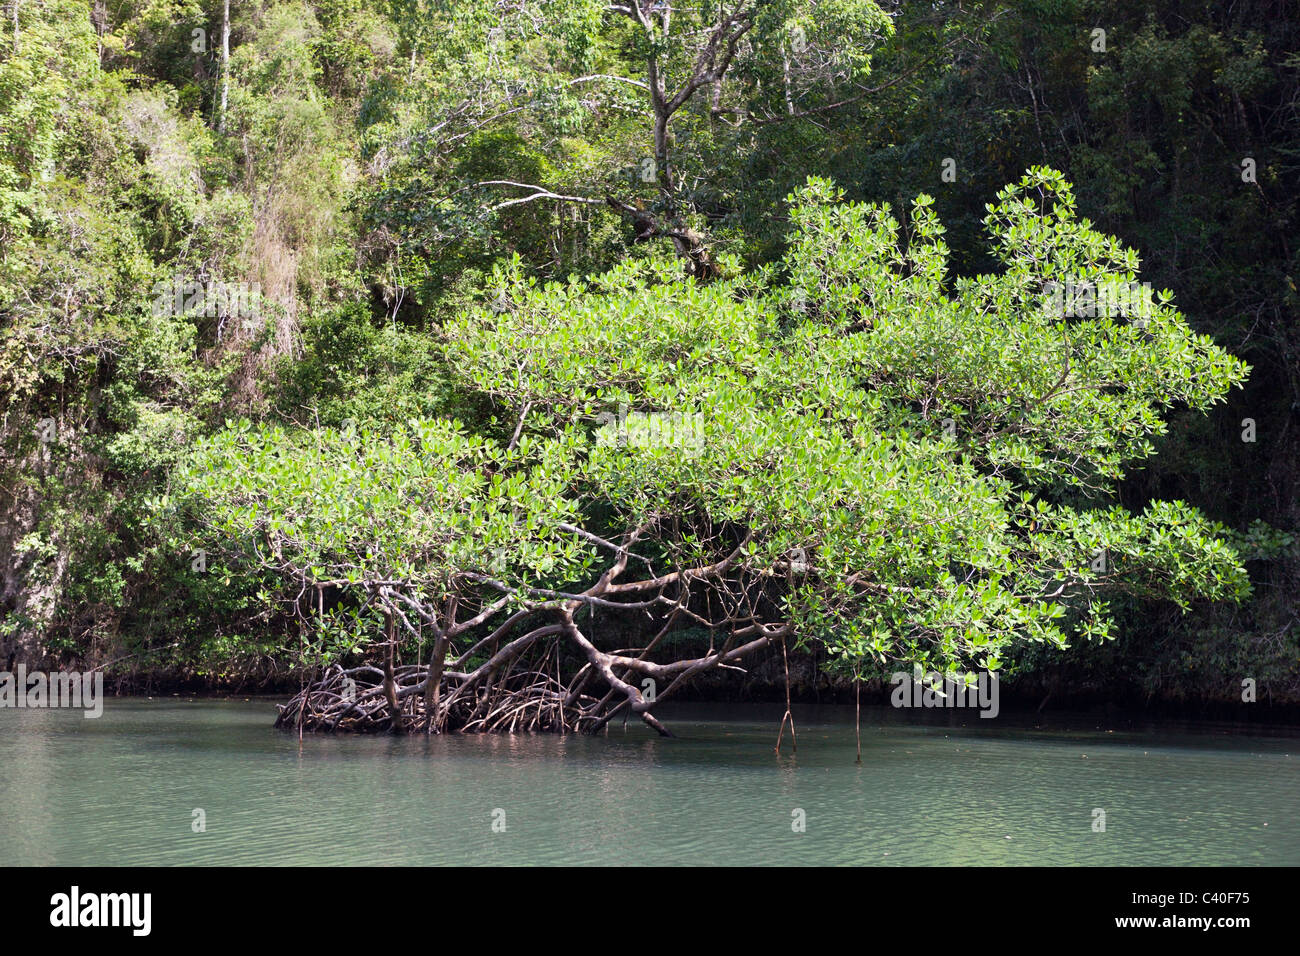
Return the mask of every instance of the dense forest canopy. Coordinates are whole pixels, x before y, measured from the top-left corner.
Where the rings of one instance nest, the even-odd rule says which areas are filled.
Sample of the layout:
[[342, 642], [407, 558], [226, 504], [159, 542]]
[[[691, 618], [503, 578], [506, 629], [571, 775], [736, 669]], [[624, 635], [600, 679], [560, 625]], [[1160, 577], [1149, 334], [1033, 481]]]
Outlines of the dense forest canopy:
[[906, 665], [1008, 669], [1028, 685], [1230, 700], [1251, 676], [1276, 700], [1300, 700], [1297, 309], [1295, 231], [1300, 180], [1300, 23], [1287, 2], [702, 2], [315, 2], [11, 0], [0, 18], [0, 375], [3, 386], [0, 657], [109, 666], [111, 675], [273, 680], [330, 666], [375, 679], [375, 699], [444, 726], [489, 726], [471, 702], [489, 684], [523, 701], [548, 693], [548, 722], [591, 729], [625, 708], [654, 722], [642, 679], [659, 689], [784, 651], [838, 677], [873, 676]]

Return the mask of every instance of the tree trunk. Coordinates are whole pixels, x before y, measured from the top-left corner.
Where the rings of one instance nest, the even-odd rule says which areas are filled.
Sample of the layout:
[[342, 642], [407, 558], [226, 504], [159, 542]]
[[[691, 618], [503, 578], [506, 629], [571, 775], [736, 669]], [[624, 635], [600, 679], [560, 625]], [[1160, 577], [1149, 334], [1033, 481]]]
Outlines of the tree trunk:
[[224, 134], [228, 101], [229, 83], [229, 47], [230, 25], [230, 0], [224, 0], [222, 26], [222, 53], [221, 64], [222, 84], [218, 124], [217, 131]]
[[425, 696], [425, 708], [426, 712], [425, 723], [426, 734], [441, 732], [442, 724], [439, 713], [441, 690], [441, 684], [448, 644], [448, 639], [445, 632], [440, 632], [436, 637], [431, 659], [428, 665], [428, 672]]
[[699, 281], [711, 281], [720, 277], [721, 272], [704, 242], [704, 237], [691, 228], [687, 227], [672, 234], [675, 249], [679, 257], [686, 260], [689, 274]]
[[391, 612], [386, 612], [386, 637], [387, 643], [384, 669], [383, 688], [391, 716], [391, 730], [396, 733], [404, 732], [405, 728], [394, 672], [395, 638], [393, 617]]

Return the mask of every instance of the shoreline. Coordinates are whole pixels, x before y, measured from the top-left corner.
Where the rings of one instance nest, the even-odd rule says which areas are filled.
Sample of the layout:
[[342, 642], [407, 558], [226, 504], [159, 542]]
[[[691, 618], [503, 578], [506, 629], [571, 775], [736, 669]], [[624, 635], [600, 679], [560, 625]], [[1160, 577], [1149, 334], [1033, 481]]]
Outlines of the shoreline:
[[[1033, 718], [1050, 724], [1062, 720], [1097, 720], [1110, 724], [1132, 724], [1144, 722], [1196, 722], [1227, 724], [1237, 728], [1265, 727], [1300, 731], [1300, 703], [1275, 703], [1235, 704], [1223, 701], [1153, 700], [1145, 704], [1112, 701], [1093, 695], [1053, 695], [1047, 707], [1039, 707], [1040, 695], [1015, 692], [1013, 687], [1004, 685], [1000, 713], [1018, 723]], [[189, 687], [182, 689], [123, 692], [106, 691], [105, 700], [160, 700], [263, 702], [279, 706], [288, 703], [292, 693], [269, 690], [227, 690], [211, 687]], [[771, 707], [780, 710], [784, 705], [783, 693], [712, 695], [696, 691], [662, 705], [669, 710], [699, 707]], [[979, 712], [973, 709], [892, 707], [887, 684], [884, 691], [863, 692], [861, 703], [864, 710], [903, 710], [919, 714], [918, 723], [940, 723], [935, 711], [972, 726], [998, 727], [998, 721], [979, 720]], [[854, 702], [851, 689], [817, 695], [792, 696], [792, 704], [797, 708], [815, 711], [825, 708], [853, 708]]]

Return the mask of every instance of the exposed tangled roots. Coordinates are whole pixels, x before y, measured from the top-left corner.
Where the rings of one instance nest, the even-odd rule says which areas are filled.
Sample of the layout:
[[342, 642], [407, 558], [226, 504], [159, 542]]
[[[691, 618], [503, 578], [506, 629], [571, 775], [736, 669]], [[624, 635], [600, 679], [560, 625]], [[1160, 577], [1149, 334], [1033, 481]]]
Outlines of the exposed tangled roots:
[[551, 675], [533, 671], [514, 670], [494, 681], [465, 688], [465, 675], [445, 675], [440, 687], [433, 728], [428, 722], [428, 666], [406, 665], [392, 670], [393, 689], [399, 705], [396, 714], [392, 708], [383, 670], [372, 665], [346, 669], [335, 666], [280, 707], [276, 727], [319, 732], [459, 732], [463, 733], [590, 732], [604, 725], [598, 699], [582, 694], [574, 695]]
[[[757, 614], [757, 598], [744, 602], [730, 590], [723, 573], [742, 552], [743, 542], [714, 564], [689, 571], [676, 571], [643, 581], [611, 583], [625, 569], [639, 529], [633, 529], [622, 546], [594, 539], [619, 553], [615, 564], [591, 588], [579, 594], [538, 593], [536, 605], [510, 611], [513, 590], [495, 580], [472, 574], [477, 586], [506, 591], [493, 602], [481, 597], [465, 604], [448, 599], [442, 612], [386, 585], [375, 585], [373, 596], [385, 612], [385, 640], [374, 647], [384, 653], [383, 667], [372, 664], [348, 669], [333, 666], [281, 708], [276, 726], [328, 732], [598, 732], [619, 714], [637, 718], [662, 735], [672, 736], [651, 711], [683, 684], [714, 668], [744, 672], [738, 663], [776, 640], [784, 641], [792, 632], [788, 624], [765, 624]], [[642, 646], [604, 651], [577, 626], [576, 611], [598, 605], [608, 610], [645, 611], [665, 607], [658, 633]], [[680, 616], [704, 624], [714, 633], [703, 656], [659, 663], [650, 656]], [[419, 639], [420, 633], [405, 615], [409, 609], [436, 632], [428, 664], [399, 666], [397, 626]], [[690, 584], [714, 580], [714, 602], [729, 594], [733, 604], [708, 619], [691, 610]], [[490, 631], [465, 649], [457, 643], [491, 627]], [[762, 589], [764, 582], [755, 577], [749, 586]]]

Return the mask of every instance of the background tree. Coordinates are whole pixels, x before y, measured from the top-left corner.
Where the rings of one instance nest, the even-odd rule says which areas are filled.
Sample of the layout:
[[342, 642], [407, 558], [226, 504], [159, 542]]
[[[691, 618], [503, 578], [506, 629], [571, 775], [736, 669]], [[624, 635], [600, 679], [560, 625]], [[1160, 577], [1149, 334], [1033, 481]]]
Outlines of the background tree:
[[[758, 3], [736, 0], [679, 7], [647, 0], [608, 5], [588, 0], [555, 4], [463, 4], [449, 9], [413, 4], [402, 9], [408, 18], [434, 18], [436, 30], [406, 29], [412, 71], [428, 77], [394, 98], [386, 89], [370, 133], [383, 179], [367, 217], [388, 223], [378, 251], [392, 258], [414, 243], [423, 256], [486, 230], [528, 256], [531, 264], [555, 276], [583, 261], [560, 247], [576, 241], [569, 206], [591, 217], [612, 210], [632, 229], [631, 241], [666, 238], [698, 279], [720, 275], [708, 224], [727, 217], [732, 205], [715, 171], [723, 156], [755, 148], [754, 123], [827, 113], [865, 92], [872, 52], [892, 31], [892, 21], [870, 0]], [[552, 227], [555, 243], [543, 261], [529, 232]]]

